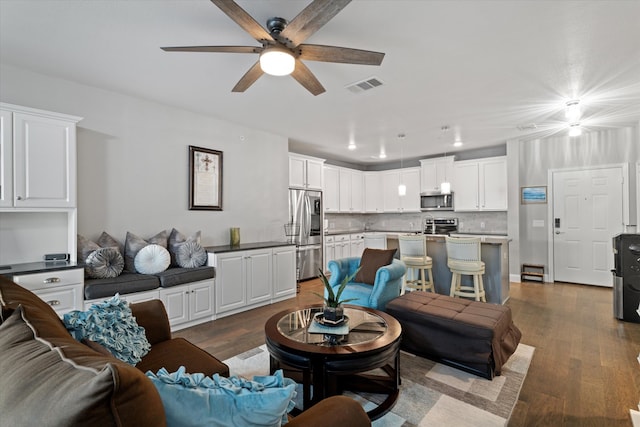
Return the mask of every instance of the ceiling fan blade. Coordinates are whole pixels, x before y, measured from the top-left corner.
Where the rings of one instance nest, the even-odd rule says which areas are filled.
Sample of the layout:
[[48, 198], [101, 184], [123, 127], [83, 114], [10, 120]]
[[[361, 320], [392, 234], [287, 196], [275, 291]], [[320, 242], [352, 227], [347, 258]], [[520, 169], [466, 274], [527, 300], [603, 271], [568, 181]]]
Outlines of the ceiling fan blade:
[[300, 61], [296, 59], [295, 68], [291, 75], [295, 79], [310, 92], [315, 96], [325, 92], [325, 89], [305, 64]]
[[232, 92], [243, 92], [247, 90], [256, 80], [264, 74], [260, 66], [259, 60], [245, 73], [245, 74], [237, 83], [232, 90]]
[[281, 33], [279, 39], [289, 47], [292, 48], [302, 43], [309, 37], [317, 31], [344, 8], [352, 0], [314, 0], [292, 20], [288, 24]]
[[234, 53], [260, 53], [263, 49], [263, 47], [244, 46], [184, 46], [180, 47], [161, 47], [162, 50], [169, 52], [211, 52]]
[[211, 0], [214, 4], [256, 40], [261, 42], [266, 41], [273, 41], [273, 39], [267, 30], [263, 27], [243, 9], [236, 3], [232, 0]]
[[380, 65], [385, 55], [384, 53], [343, 47], [303, 44], [298, 47], [300, 51], [300, 59], [306, 60], [327, 62], [372, 65]]

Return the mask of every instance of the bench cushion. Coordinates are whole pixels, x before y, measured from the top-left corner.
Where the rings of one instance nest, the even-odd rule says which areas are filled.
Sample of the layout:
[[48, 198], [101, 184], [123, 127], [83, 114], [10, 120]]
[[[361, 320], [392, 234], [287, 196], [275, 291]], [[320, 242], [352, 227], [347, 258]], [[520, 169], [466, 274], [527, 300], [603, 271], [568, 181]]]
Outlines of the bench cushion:
[[174, 268], [170, 268], [162, 272], [153, 275], [159, 278], [160, 286], [165, 288], [198, 281], [214, 278], [215, 276], [215, 268], [210, 266], [201, 266], [203, 267], [189, 268], [182, 268], [178, 267]]
[[510, 307], [473, 301], [420, 291], [414, 291], [397, 298], [387, 304], [386, 311], [393, 316], [401, 323], [403, 330], [402, 347], [410, 352], [472, 370], [481, 372], [484, 376], [491, 377], [493, 373], [500, 374], [503, 365], [515, 350], [521, 338], [521, 331], [513, 324]]
[[159, 278], [153, 275], [147, 275], [135, 273], [125, 272], [119, 276], [114, 278], [98, 279], [89, 279], [85, 280], [84, 292], [86, 300], [108, 297], [113, 297], [117, 292], [121, 295], [132, 293], [141, 292], [156, 289], [160, 286], [160, 282]]

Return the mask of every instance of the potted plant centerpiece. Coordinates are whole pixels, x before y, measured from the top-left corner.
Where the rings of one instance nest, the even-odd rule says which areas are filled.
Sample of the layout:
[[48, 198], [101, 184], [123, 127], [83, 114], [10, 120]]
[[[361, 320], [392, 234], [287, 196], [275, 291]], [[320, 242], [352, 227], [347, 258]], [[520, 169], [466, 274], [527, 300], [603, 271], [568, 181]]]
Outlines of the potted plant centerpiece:
[[355, 298], [340, 300], [342, 293], [346, 287], [347, 283], [353, 279], [357, 273], [357, 271], [352, 274], [354, 275], [346, 276], [345, 277], [338, 288], [337, 292], [335, 292], [329, 283], [328, 279], [322, 271], [322, 269], [319, 269], [320, 273], [320, 277], [324, 285], [327, 296], [315, 293], [324, 299], [324, 305], [323, 312], [324, 320], [329, 323], [336, 324], [340, 323], [344, 318], [344, 311], [342, 304], [357, 299]]

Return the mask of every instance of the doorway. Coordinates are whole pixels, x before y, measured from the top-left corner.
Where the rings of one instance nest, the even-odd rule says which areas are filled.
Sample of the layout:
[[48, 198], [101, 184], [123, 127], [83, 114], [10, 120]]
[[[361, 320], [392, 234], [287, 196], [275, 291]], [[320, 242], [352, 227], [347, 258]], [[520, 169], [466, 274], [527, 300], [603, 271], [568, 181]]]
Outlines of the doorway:
[[612, 244], [612, 237], [623, 232], [623, 167], [608, 167], [605, 168], [551, 171], [552, 200], [551, 213], [553, 281], [560, 281], [610, 287], [612, 286], [611, 270], [614, 266]]

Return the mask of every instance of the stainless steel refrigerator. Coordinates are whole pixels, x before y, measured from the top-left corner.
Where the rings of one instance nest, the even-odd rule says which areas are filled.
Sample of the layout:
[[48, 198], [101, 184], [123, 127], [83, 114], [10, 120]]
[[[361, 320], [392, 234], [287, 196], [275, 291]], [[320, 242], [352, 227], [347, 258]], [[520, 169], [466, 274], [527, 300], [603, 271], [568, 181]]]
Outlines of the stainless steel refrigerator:
[[290, 237], [296, 245], [297, 251], [297, 279], [302, 280], [317, 277], [320, 269], [323, 265], [322, 258], [323, 253], [322, 248], [322, 231], [323, 217], [322, 194], [320, 191], [314, 191], [298, 189], [289, 189], [289, 220], [290, 224], [295, 224], [298, 231], [296, 235]]

